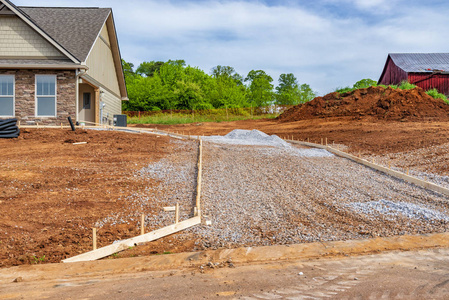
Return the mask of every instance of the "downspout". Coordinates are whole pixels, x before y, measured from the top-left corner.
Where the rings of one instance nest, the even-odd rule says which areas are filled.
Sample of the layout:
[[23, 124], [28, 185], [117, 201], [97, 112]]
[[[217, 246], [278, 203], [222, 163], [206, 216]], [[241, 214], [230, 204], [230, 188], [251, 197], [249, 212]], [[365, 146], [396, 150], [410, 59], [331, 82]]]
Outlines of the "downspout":
[[84, 75], [87, 71], [85, 70], [77, 69], [76, 72], [76, 109], [76, 114], [75, 116], [76, 122], [78, 125], [79, 119], [79, 82], [80, 76]]

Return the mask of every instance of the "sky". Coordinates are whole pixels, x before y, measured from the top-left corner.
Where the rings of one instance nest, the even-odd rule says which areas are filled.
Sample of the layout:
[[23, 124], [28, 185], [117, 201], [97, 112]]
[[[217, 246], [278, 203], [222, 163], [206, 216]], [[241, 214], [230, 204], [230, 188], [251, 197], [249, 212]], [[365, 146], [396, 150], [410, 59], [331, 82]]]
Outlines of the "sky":
[[80, 0], [76, 1], [52, 0], [11, 0], [17, 6], [87, 6], [112, 7], [114, 16], [122, 58], [136, 66], [145, 61], [162, 61], [184, 59], [188, 65], [198, 67], [208, 73], [216, 65], [231, 66], [244, 77], [252, 70], [265, 70], [273, 79], [273, 84], [277, 85], [280, 73], [293, 73], [300, 84], [307, 83], [321, 96], [340, 87], [351, 86], [357, 81], [364, 78], [379, 79], [385, 63], [388, 53], [449, 52], [449, 0], [443, 0], [287, 0], [222, 0], [218, 1], [196, 0], [127, 0]]

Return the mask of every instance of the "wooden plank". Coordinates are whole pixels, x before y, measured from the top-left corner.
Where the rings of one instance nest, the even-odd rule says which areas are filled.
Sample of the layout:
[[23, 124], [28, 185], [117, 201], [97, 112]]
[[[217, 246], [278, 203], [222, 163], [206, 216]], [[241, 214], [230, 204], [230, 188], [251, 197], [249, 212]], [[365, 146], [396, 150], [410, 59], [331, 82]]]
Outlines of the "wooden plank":
[[163, 207], [163, 210], [167, 212], [170, 211], [175, 211], [176, 207], [174, 206], [171, 206], [167, 207]]
[[103, 258], [118, 252], [125, 250], [138, 244], [152, 241], [172, 234], [183, 230], [199, 224], [201, 223], [201, 218], [197, 216], [181, 222], [177, 224], [173, 224], [157, 230], [142, 235], [118, 242], [114, 244], [107, 246], [66, 259], [61, 261], [64, 263], [76, 262], [91, 261]]
[[381, 166], [363, 159], [344, 152], [328, 146], [319, 145], [311, 143], [296, 141], [292, 142], [293, 143], [318, 148], [325, 149], [330, 152], [341, 157], [349, 159], [366, 166], [389, 175], [425, 188], [445, 195], [449, 196], [449, 189], [446, 188], [433, 183], [428, 182], [398, 171], [392, 170], [386, 167]]

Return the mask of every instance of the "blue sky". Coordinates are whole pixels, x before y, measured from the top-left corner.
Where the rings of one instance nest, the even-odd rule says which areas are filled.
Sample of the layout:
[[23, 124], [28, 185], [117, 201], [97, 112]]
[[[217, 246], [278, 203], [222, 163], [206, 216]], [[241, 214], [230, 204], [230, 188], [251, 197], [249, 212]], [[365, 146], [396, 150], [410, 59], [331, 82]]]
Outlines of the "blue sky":
[[403, 52], [448, 52], [449, 12], [449, 0], [314, 0], [306, 1], [242, 0], [238, 1], [176, 0], [169, 1], [137, 0], [122, 1], [116, 0], [101, 1], [97, 0], [60, 1], [50, 0], [12, 0], [15, 5], [42, 6], [89, 6], [112, 7], [117, 28], [122, 57], [136, 65], [143, 61], [177, 59], [184, 59], [189, 65], [198, 67], [208, 72], [216, 65], [230, 65], [244, 77], [252, 69], [262, 69], [272, 76], [276, 86], [280, 73], [294, 73], [300, 83], [307, 83], [321, 95], [340, 87], [351, 85], [363, 77], [378, 80], [388, 53]]

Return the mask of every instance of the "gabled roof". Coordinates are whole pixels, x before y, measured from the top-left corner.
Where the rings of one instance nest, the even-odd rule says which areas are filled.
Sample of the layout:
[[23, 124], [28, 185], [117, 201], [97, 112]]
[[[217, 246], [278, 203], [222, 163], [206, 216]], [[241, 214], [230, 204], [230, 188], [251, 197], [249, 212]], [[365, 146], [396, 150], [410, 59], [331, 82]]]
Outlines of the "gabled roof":
[[80, 61], [68, 51], [62, 45], [57, 42], [47, 33], [32, 19], [23, 11], [18, 7], [8, 0], [0, 0], [0, 4], [3, 4], [2, 11], [5, 11], [7, 8], [8, 14], [14, 13], [12, 14], [16, 15], [35, 30], [45, 39], [49, 42], [65, 55], [71, 60], [75, 63], [80, 63]]
[[440, 71], [449, 71], [449, 53], [390, 53], [389, 56], [395, 64], [397, 66], [406, 72], [433, 72], [437, 70]]
[[59, 67], [72, 68], [76, 65], [80, 68], [86, 68], [85, 63], [98, 38], [103, 27], [106, 24], [111, 42], [111, 48], [122, 99], [127, 99], [126, 82], [125, 84], [123, 69], [121, 63], [121, 57], [111, 8], [85, 7], [86, 8], [74, 7], [17, 7], [8, 0], [0, 0], [0, 13], [16, 15], [35, 30], [43, 37], [65, 55], [66, 55], [68, 60], [64, 60], [59, 62], [51, 60], [34, 61], [22, 60], [0, 60], [1, 67], [8, 67], [21, 68], [28, 67], [57, 68]]
[[111, 12], [111, 8], [100, 8], [96, 7], [92, 8], [40, 7], [18, 7], [22, 11], [52, 38], [67, 50], [81, 62], [85, 61], [102, 28]]

